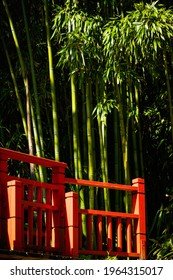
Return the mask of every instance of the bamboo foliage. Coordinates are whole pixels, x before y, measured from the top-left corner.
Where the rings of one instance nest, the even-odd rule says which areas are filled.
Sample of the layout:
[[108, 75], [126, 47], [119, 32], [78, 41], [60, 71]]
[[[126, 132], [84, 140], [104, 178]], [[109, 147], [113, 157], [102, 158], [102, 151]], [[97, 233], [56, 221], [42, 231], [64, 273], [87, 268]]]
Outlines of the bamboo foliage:
[[[165, 8], [154, 3], [144, 5], [144, 3], [136, 4], [134, 10], [125, 15], [123, 11], [124, 7], [123, 3], [117, 6], [112, 2], [111, 4], [106, 1], [96, 8], [105, 10], [106, 14], [110, 14], [111, 7], [115, 8], [119, 11], [117, 16], [113, 11], [114, 18], [107, 20], [104, 26], [103, 19], [99, 16], [92, 16], [77, 8], [85, 6], [77, 1], [65, 1], [64, 9], [59, 6], [56, 11], [53, 24], [54, 34], [54, 39], [59, 43], [58, 47], [58, 67], [68, 68], [71, 85], [71, 91], [72, 103], [78, 106], [79, 98], [78, 96], [82, 89], [87, 98], [88, 124], [87, 132], [88, 168], [87, 173], [90, 178], [94, 178], [96, 163], [94, 157], [94, 152], [95, 140], [93, 136], [93, 122], [91, 119], [91, 110], [93, 110], [90, 99], [94, 100], [95, 112], [97, 116], [100, 144], [99, 151], [101, 159], [101, 177], [103, 181], [108, 181], [109, 177], [107, 148], [107, 114], [111, 114], [115, 111], [115, 129], [118, 133], [115, 137], [115, 148], [116, 168], [123, 163], [124, 172], [120, 175], [121, 171], [117, 172], [114, 180], [130, 183], [131, 177], [129, 165], [131, 161], [129, 150], [129, 138], [132, 143], [134, 151], [133, 156], [133, 161], [135, 165], [136, 174], [140, 174], [142, 167], [138, 169], [140, 159], [140, 166], [142, 166], [142, 160], [141, 152], [139, 158], [138, 149], [142, 151], [141, 144], [139, 112], [139, 93], [141, 89], [142, 77], [138, 77], [138, 69], [143, 65], [141, 72], [149, 65], [148, 61], [152, 59], [157, 59], [163, 49], [163, 43], [167, 41], [162, 56], [164, 64], [170, 112], [170, 118], [172, 124], [172, 105], [168, 64], [166, 60], [169, 52], [169, 42], [172, 35], [172, 11]], [[48, 14], [49, 5], [47, 1], [43, 1], [45, 10], [45, 19], [47, 39], [49, 70], [49, 78], [51, 86], [54, 135], [54, 149], [57, 161], [59, 159], [59, 147], [57, 97], [55, 91], [55, 82], [53, 68], [53, 61]], [[33, 117], [33, 129], [35, 137], [35, 144], [39, 154], [44, 151], [41, 119], [36, 79], [35, 78], [32, 50], [27, 23], [24, 2], [22, 1], [24, 19], [30, 62], [37, 121], [34, 121], [34, 111], [31, 99], [31, 110]], [[78, 129], [74, 127], [78, 122], [79, 114], [78, 110], [73, 105], [76, 116], [73, 122], [74, 144], [74, 154], [75, 168], [76, 176], [81, 176], [84, 171], [82, 158], [87, 158], [81, 154], [82, 150], [80, 146], [80, 135]], [[3, 3], [7, 13], [23, 74], [24, 84], [26, 72], [15, 30], [8, 8], [6, 1], [4, 0]], [[86, 90], [80, 86], [82, 82], [86, 85]], [[92, 76], [89, 87], [87, 79]], [[118, 147], [120, 138], [122, 147]], [[110, 200], [105, 197], [106, 201]], [[93, 69], [95, 72], [93, 77]]]
[[[169, 104], [170, 116], [171, 126], [172, 128], [172, 105], [170, 86], [168, 75], [168, 71], [166, 57], [166, 51], [167, 47], [170, 43], [170, 39], [173, 34], [173, 28], [172, 24], [173, 20], [172, 9], [166, 9], [161, 5], [157, 7], [157, 2], [153, 2], [151, 5], [147, 4], [145, 5], [142, 3], [135, 5], [136, 10], [134, 12], [130, 12], [127, 17], [128, 27], [124, 33], [124, 38], [128, 38], [131, 40], [131, 44], [128, 45], [128, 51], [134, 56], [134, 60], [139, 63], [142, 60], [147, 62], [144, 63], [148, 63], [149, 59], [156, 60], [158, 57], [160, 52], [163, 52], [163, 60], [165, 71]], [[130, 39], [129, 34], [133, 34]]]

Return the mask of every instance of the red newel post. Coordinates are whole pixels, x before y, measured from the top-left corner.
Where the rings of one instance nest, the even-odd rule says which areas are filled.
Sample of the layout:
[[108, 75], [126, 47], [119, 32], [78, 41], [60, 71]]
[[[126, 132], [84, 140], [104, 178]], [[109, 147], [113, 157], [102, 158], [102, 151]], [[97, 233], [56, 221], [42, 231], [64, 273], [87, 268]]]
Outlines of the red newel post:
[[52, 184], [56, 185], [59, 187], [56, 189], [52, 189], [52, 206], [57, 206], [59, 207], [59, 211], [53, 211], [52, 216], [52, 247], [56, 248], [58, 251], [63, 253], [65, 249], [64, 246], [65, 223], [64, 218], [65, 220], [65, 215], [64, 211], [65, 205], [65, 187], [64, 183], [65, 173], [66, 164], [60, 163], [60, 165], [52, 168]]
[[14, 180], [13, 181], [9, 181], [7, 184], [8, 188], [7, 189], [8, 200], [9, 212], [9, 216], [7, 222], [7, 227], [9, 242], [10, 249], [13, 250], [22, 251], [23, 243], [24, 232], [23, 217], [23, 209], [22, 204], [23, 194], [23, 190], [21, 182]]
[[1, 248], [6, 248], [6, 246], [8, 246], [7, 226], [7, 208], [8, 204], [7, 199], [7, 184], [8, 170], [8, 166], [7, 161], [4, 157], [3, 153], [0, 148], [0, 238]]
[[138, 178], [137, 178], [132, 181], [133, 186], [136, 186], [137, 188], [137, 193], [134, 193], [133, 196], [133, 213], [139, 215], [139, 218], [136, 225], [136, 242], [137, 252], [140, 253], [140, 259], [146, 259], [146, 213], [145, 194], [145, 188], [144, 179]]
[[73, 192], [69, 192], [65, 194], [66, 210], [66, 228], [65, 237], [66, 251], [66, 255], [71, 256], [69, 257], [77, 258], [78, 256], [78, 194]]

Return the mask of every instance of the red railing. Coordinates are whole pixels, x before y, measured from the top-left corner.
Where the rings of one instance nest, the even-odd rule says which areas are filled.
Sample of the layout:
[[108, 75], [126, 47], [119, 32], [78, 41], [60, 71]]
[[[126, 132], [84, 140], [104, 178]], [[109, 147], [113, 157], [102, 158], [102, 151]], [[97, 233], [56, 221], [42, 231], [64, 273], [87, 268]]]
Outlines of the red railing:
[[[80, 254], [128, 257], [146, 259], [146, 234], [145, 201], [145, 196], [144, 179], [134, 179], [131, 186], [83, 180], [79, 180], [65, 177], [66, 164], [13, 151], [6, 149], [0, 148], [0, 248], [20, 251], [27, 250], [41, 252], [54, 252], [77, 259]], [[87, 187], [106, 188], [112, 190], [127, 191], [132, 193], [132, 212], [128, 213], [87, 209], [80, 209], [78, 194], [74, 192], [69, 192], [65, 193], [65, 184], [72, 184]], [[9, 159], [30, 163], [47, 167], [52, 170], [51, 183], [43, 183], [25, 178], [20, 178], [9, 175]], [[85, 217], [87, 233], [83, 242], [82, 227], [83, 216]]]
[[25, 250], [41, 252], [41, 251], [48, 252], [59, 252], [59, 254], [64, 252], [64, 206], [62, 202], [65, 199], [62, 196], [62, 192], [57, 185], [35, 182], [28, 180], [23, 180], [18, 180], [8, 181], [7, 186], [7, 192], [9, 213], [7, 221], [7, 227], [10, 249], [22, 252], [25, 248]]
[[[68, 184], [76, 184], [82, 186], [86, 186], [103, 188], [107, 188], [111, 190], [118, 190], [132, 192], [132, 213], [115, 212], [89, 209], [78, 209], [78, 194], [72, 192], [66, 194], [67, 225], [66, 230], [69, 231], [65, 234], [69, 236], [69, 253], [74, 256], [78, 256], [78, 254], [89, 255], [119, 256], [124, 257], [131, 257], [135, 258], [146, 259], [146, 229], [145, 206], [145, 197], [144, 180], [139, 178], [132, 181], [132, 186], [99, 182], [83, 180], [78, 180], [69, 178], [65, 178], [65, 182]], [[86, 219], [86, 223], [87, 233], [85, 246], [82, 241], [82, 215], [85, 215]], [[104, 236], [104, 228], [106, 228], [106, 237]], [[96, 236], [94, 243], [93, 236]]]
[[[0, 247], [4, 249], [8, 249], [20, 251], [26, 250], [49, 251], [55, 251], [60, 254], [64, 254], [64, 249], [65, 219], [64, 215], [65, 193], [64, 179], [66, 164], [53, 161], [54, 160], [45, 159], [13, 151], [6, 149], [0, 148]], [[52, 172], [51, 184], [36, 181], [9, 175], [9, 168], [8, 163], [11, 159], [15, 161], [31, 163], [49, 168]]]

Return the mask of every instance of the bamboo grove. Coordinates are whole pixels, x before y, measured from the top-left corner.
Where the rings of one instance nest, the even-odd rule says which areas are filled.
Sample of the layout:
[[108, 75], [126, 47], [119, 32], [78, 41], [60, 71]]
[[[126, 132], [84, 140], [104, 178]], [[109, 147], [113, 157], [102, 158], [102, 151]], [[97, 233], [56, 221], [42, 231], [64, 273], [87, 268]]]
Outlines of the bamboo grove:
[[[15, 1], [1, 0], [0, 44], [2, 56], [0, 74], [1, 93], [0, 132], [0, 145], [6, 147], [68, 163], [68, 176], [93, 180], [130, 184], [132, 179], [136, 177], [146, 178], [147, 203], [148, 219], [148, 235], [157, 240], [158, 236], [166, 230], [166, 237], [163, 241], [170, 241], [173, 224], [170, 219], [171, 200], [173, 189], [171, 184], [172, 176], [171, 168], [173, 160], [173, 113], [172, 104], [173, 58], [172, 46], [173, 30], [173, 10], [170, 5], [169, 1], [125, 1], [121, 0], [83, 1], [71, 0], [51, 1], [45, 0], [31, 1], [27, 0]], [[79, 186], [75, 186], [75, 190], [79, 192], [81, 208], [89, 207], [93, 209], [120, 210], [124, 209], [128, 212], [130, 208], [128, 193], [120, 195], [115, 192], [92, 190], [88, 192]], [[48, 181], [47, 171], [39, 167], [30, 166], [30, 175], [42, 181]], [[151, 256], [153, 256], [157, 248], [155, 241]], [[163, 251], [161, 246], [159, 253]]]

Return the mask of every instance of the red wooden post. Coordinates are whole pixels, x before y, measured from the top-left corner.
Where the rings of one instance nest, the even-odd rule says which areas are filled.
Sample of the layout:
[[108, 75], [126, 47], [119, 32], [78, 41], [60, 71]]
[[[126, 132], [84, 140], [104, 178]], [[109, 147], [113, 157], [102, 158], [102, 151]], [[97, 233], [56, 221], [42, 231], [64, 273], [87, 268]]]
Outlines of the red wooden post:
[[65, 194], [66, 214], [66, 223], [65, 240], [66, 250], [65, 254], [74, 258], [77, 258], [78, 256], [78, 194], [73, 192], [69, 192]]
[[0, 238], [1, 248], [5, 248], [5, 249], [9, 246], [8, 242], [7, 227], [7, 218], [8, 212], [7, 214], [8, 209], [7, 190], [7, 184], [8, 170], [8, 166], [7, 161], [4, 157], [3, 153], [0, 148]]
[[[47, 209], [46, 212], [46, 221], [45, 236], [45, 246], [49, 247], [51, 243], [51, 231], [52, 223], [51, 219], [52, 215], [52, 211], [49, 209]], [[51, 191], [50, 189], [46, 189], [46, 204], [48, 205], [52, 205], [51, 195]]]
[[37, 211], [37, 223], [36, 238], [36, 244], [38, 247], [42, 247], [42, 238], [43, 234], [42, 229], [42, 213], [43, 213], [41, 208], [40, 207]]
[[84, 244], [83, 245], [82, 234], [82, 215], [80, 212], [78, 215], [78, 232], [79, 240], [78, 238], [79, 242], [79, 249], [83, 249], [82, 248]]
[[34, 187], [32, 185], [28, 185], [28, 202], [32, 203], [27, 208], [28, 216], [28, 220], [27, 237], [27, 245], [32, 246], [34, 245], [34, 222], [33, 224], [34, 216], [33, 202], [34, 196]]
[[54, 184], [58, 186], [58, 190], [54, 189], [52, 191], [52, 206], [57, 206], [59, 207], [59, 211], [53, 211], [52, 214], [52, 247], [56, 247], [59, 251], [63, 252], [65, 248], [64, 247], [65, 224], [64, 218], [65, 212], [64, 214], [65, 204], [65, 184], [64, 186], [65, 178], [65, 172], [66, 164], [61, 164], [60, 162], [60, 166], [53, 167], [52, 170], [52, 184]]
[[122, 251], [122, 218], [118, 217], [117, 220], [117, 251], [120, 252]]
[[127, 218], [126, 223], [126, 228], [127, 234], [126, 232], [127, 236], [127, 253], [131, 253], [132, 251], [132, 228], [131, 219]]
[[46, 211], [46, 221], [45, 236], [45, 246], [50, 247], [51, 243], [51, 211], [52, 210], [48, 209]]
[[[43, 213], [42, 208], [39, 207], [37, 211], [37, 223], [36, 238], [36, 244], [38, 247], [42, 247], [42, 238], [43, 234], [42, 229], [42, 217]], [[41, 187], [37, 187], [36, 189], [37, 195], [37, 202], [42, 203], [43, 201], [42, 195], [43, 195], [42, 189]]]
[[99, 215], [97, 217], [97, 246], [99, 251], [102, 251], [102, 217], [103, 216]]
[[107, 241], [107, 248], [108, 252], [112, 251], [113, 244], [112, 239], [112, 217], [108, 216], [110, 217], [107, 217], [107, 233], [108, 231], [107, 236], [108, 240]]
[[140, 259], [146, 259], [146, 215], [145, 196], [145, 190], [144, 179], [138, 178], [132, 181], [133, 186], [136, 186], [137, 188], [137, 193], [134, 193], [133, 196], [133, 209], [132, 209], [134, 214], [138, 214], [139, 216], [136, 227], [136, 238], [137, 242], [136, 246], [137, 248], [137, 252], [140, 253]]
[[13, 180], [14, 181], [10, 181], [7, 183], [8, 187], [7, 191], [8, 197], [9, 212], [9, 216], [7, 221], [7, 225], [9, 241], [10, 249], [13, 250], [22, 251], [24, 234], [23, 215], [22, 198], [23, 200], [23, 190], [21, 182]]
[[87, 249], [89, 250], [93, 250], [93, 215], [89, 214], [87, 216]]

